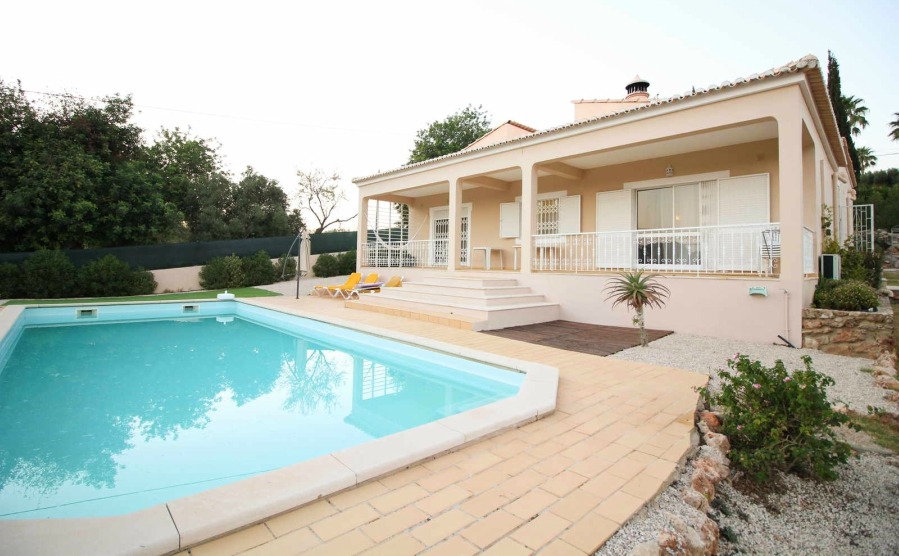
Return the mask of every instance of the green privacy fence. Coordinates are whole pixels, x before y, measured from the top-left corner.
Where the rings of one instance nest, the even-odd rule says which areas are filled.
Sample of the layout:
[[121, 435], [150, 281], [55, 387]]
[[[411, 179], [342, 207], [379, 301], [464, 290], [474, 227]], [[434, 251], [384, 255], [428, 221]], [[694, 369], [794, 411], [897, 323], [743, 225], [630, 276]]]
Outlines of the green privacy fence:
[[[205, 265], [211, 258], [230, 255], [247, 256], [264, 249], [272, 259], [289, 251], [296, 257], [298, 250], [295, 236], [280, 236], [276, 237], [212, 241], [187, 243], [77, 250], [62, 250], [76, 266], [81, 266], [89, 262], [110, 254], [136, 267], [142, 267], [149, 270]], [[317, 234], [311, 235], [311, 254], [332, 253], [355, 250], [357, 233], [353, 231]], [[0, 257], [0, 263], [19, 263], [29, 257], [32, 253], [2, 253]]]

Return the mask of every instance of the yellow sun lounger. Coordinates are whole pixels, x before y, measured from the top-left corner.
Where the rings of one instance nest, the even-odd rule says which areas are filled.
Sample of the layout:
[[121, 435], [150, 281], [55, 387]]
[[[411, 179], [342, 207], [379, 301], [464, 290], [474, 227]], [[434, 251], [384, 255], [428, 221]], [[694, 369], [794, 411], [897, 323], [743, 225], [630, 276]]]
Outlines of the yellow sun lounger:
[[345, 290], [340, 293], [345, 299], [349, 300], [354, 298], [358, 298], [360, 293], [375, 293], [380, 292], [381, 288], [397, 287], [401, 287], [403, 278], [402, 276], [392, 276], [386, 283], [376, 282], [365, 284], [360, 284], [350, 290]]
[[351, 289], [358, 284], [362, 277], [360, 273], [352, 273], [347, 279], [345, 283], [341, 285], [331, 285], [333, 286], [320, 285], [314, 286], [310, 293], [310, 295], [314, 294], [319, 295], [327, 294], [335, 297], [333, 291], [339, 288], [346, 288]]
[[368, 284], [372, 284], [378, 282], [379, 276], [377, 273], [370, 273], [363, 282], [358, 282], [352, 285], [329, 286], [327, 287], [332, 297], [336, 297], [341, 296], [345, 297], [347, 292], [351, 291], [355, 288], [364, 286]]

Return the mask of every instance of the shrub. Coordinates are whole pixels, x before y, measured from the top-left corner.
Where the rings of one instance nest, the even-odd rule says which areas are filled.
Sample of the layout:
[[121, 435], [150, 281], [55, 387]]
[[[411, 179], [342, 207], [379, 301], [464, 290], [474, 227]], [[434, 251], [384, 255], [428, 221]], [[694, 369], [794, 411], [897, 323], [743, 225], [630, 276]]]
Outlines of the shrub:
[[881, 282], [883, 266], [883, 252], [878, 249], [872, 252], [866, 250], [860, 251], [848, 245], [842, 248], [839, 252], [841, 256], [841, 278], [849, 280], [855, 280], [865, 282], [875, 289], [879, 287]]
[[823, 280], [817, 287], [814, 295], [813, 302], [816, 308], [852, 311], [866, 311], [878, 307], [878, 297], [876, 291], [866, 283], [856, 280]]
[[244, 275], [243, 286], [251, 286], [271, 284], [275, 282], [277, 278], [275, 267], [272, 262], [269, 256], [263, 249], [251, 256], [245, 257], [241, 259], [243, 275]]
[[339, 262], [336, 256], [326, 253], [319, 256], [312, 268], [313, 272], [316, 277], [325, 278], [339, 275]]
[[45, 298], [63, 298], [75, 294], [76, 274], [76, 268], [64, 252], [57, 250], [41, 250], [36, 252], [22, 263], [22, 297], [38, 299]]
[[0, 265], [0, 299], [10, 299], [22, 297], [23, 277], [22, 272], [19, 266], [12, 263], [4, 263]]
[[740, 354], [728, 360], [729, 371], [720, 369], [721, 391], [713, 395], [708, 388], [701, 388], [700, 392], [706, 403], [723, 411], [722, 432], [729, 437], [732, 449], [728, 457], [752, 478], [759, 481], [767, 480], [775, 470], [794, 473], [827, 480], [836, 478], [834, 467], [847, 461], [851, 451], [849, 445], [838, 440], [833, 428], [850, 422], [848, 416], [835, 411], [827, 398], [826, 388], [834, 384], [834, 380], [813, 370], [811, 357], [803, 356], [804, 369], [788, 372], [782, 361], [778, 360], [773, 367], [767, 367]]
[[338, 274], [343, 275], [348, 275], [356, 271], [356, 250], [349, 251], [339, 254], [337, 258], [338, 264]]
[[200, 270], [200, 285], [205, 289], [215, 289], [236, 288], [244, 286], [244, 278], [241, 259], [235, 255], [213, 258]]
[[85, 297], [141, 295], [153, 293], [156, 285], [151, 273], [141, 270], [135, 270], [127, 263], [111, 255], [106, 255], [100, 259], [92, 261], [79, 269], [77, 275], [77, 295]]
[[289, 256], [289, 254], [283, 254], [276, 264], [276, 280], [289, 280], [296, 277], [297, 267], [297, 258]]

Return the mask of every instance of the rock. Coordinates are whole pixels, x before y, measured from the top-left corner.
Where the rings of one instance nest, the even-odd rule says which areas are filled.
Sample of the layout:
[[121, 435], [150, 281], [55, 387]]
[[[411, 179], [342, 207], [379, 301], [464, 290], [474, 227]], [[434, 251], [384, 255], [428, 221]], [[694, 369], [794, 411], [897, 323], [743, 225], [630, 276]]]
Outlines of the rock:
[[701, 512], [706, 513], [709, 511], [709, 500], [704, 496], [694, 489], [688, 487], [681, 490], [681, 496], [685, 503], [693, 507]]
[[888, 376], [881, 376], [875, 376], [875, 384], [882, 388], [899, 392], [899, 381], [895, 378]]
[[661, 554], [665, 554], [667, 556], [682, 556], [687, 554], [685, 547], [684, 548], [685, 541], [672, 531], [664, 531], [659, 534], [657, 546]]
[[721, 451], [721, 453], [726, 455], [730, 450], [730, 444], [728, 439], [725, 435], [713, 432], [711, 432], [704, 435], [704, 437], [706, 444]]
[[896, 356], [889, 351], [884, 351], [879, 354], [873, 365], [877, 366], [889, 368], [893, 368], [895, 374], [895, 369], [897, 361]]
[[[699, 532], [694, 528], [688, 525], [684, 520], [679, 517], [672, 515], [670, 521], [674, 534], [674, 539], [676, 542], [674, 554], [682, 554], [688, 556], [701, 556], [705, 553], [703, 540]], [[663, 545], [660, 537], [659, 547], [664, 550], [668, 547]]]
[[701, 420], [697, 423], [697, 427], [700, 433], [700, 434], [704, 435], [709, 433], [711, 431], [708, 425], [708, 424]]
[[701, 470], [707, 473], [711, 480], [716, 484], [727, 477], [729, 473], [729, 469], [720, 462], [713, 459], [712, 458], [700, 457], [693, 462], [694, 468]]
[[717, 431], [721, 424], [719, 417], [715, 414], [709, 411], [704, 411], [700, 413], [700, 420], [706, 424], [712, 431]]
[[691, 477], [690, 486], [697, 492], [709, 501], [713, 500], [715, 496], [715, 482], [712, 476], [705, 470], [699, 469], [695, 469]]
[[884, 395], [884, 399], [895, 403], [899, 403], [899, 392], [891, 391]]
[[698, 457], [710, 458], [716, 462], [729, 470], [730, 460], [718, 449], [708, 445], [700, 447], [700, 453]]
[[629, 551], [629, 556], [660, 556], [662, 553], [658, 541], [646, 541], [635, 546]]
[[878, 376], [886, 376], [888, 377], [893, 376], [894, 373], [890, 370], [879, 366], [874, 366], [872, 372], [873, 376], [877, 377]]
[[713, 556], [718, 553], [720, 534], [719, 528], [716, 522], [709, 518], [706, 518], [701, 527], [699, 533], [703, 543], [703, 556]]
[[891, 298], [893, 295], [893, 291], [888, 288], [882, 288], [877, 291], [879, 295]]

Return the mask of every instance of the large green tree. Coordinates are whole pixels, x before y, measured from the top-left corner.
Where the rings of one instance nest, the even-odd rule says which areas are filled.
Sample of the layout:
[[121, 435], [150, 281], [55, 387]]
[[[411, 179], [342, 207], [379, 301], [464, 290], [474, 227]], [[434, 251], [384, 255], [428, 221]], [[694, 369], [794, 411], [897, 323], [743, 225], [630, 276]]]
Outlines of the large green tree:
[[418, 131], [408, 162], [413, 163], [420, 162], [462, 150], [491, 130], [490, 118], [482, 106], [476, 107], [470, 105], [440, 121], [435, 121], [425, 128]]
[[232, 236], [247, 238], [288, 235], [296, 230], [290, 227], [287, 210], [288, 202], [287, 195], [276, 180], [270, 179], [254, 171], [253, 167], [247, 167], [241, 179], [232, 190], [231, 203], [227, 215]]
[[899, 225], [899, 168], [889, 169], [863, 173], [858, 182], [856, 205], [869, 204], [874, 204], [875, 228], [888, 230]]
[[213, 140], [195, 137], [177, 127], [173, 129], [160, 129], [154, 143], [149, 149], [150, 156], [161, 177], [165, 197], [175, 204], [183, 216], [183, 239], [196, 239], [200, 236], [205, 236], [210, 228], [209, 217], [221, 212], [227, 191], [230, 186], [230, 180], [223, 168], [217, 145]]
[[158, 175], [154, 171], [141, 141], [141, 129], [129, 123], [132, 111], [131, 98], [114, 96], [93, 103], [74, 96], [59, 96], [45, 105], [36, 106], [27, 99], [19, 84], [8, 85], [0, 81], [0, 251], [25, 251], [43, 248], [86, 248], [153, 243], [164, 239], [179, 218], [176, 207], [166, 202]]

